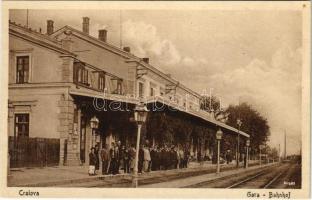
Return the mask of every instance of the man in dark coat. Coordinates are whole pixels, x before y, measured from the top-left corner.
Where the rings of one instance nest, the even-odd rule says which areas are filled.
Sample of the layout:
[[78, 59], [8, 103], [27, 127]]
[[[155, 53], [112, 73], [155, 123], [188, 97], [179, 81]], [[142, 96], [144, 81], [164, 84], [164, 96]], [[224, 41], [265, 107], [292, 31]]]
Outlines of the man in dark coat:
[[108, 172], [109, 168], [108, 170], [110, 159], [110, 152], [108, 148], [108, 147], [107, 143], [104, 148], [101, 151], [102, 168], [102, 174], [105, 175], [103, 174], [108, 174]]
[[120, 156], [123, 161], [124, 174], [125, 173], [130, 173], [130, 155], [128, 146], [127, 148], [123, 146], [122, 149], [122, 155], [120, 155]]
[[150, 152], [151, 158], [151, 169], [152, 171], [156, 171], [157, 170], [158, 162], [158, 154], [155, 146], [154, 148], [152, 148]]
[[163, 156], [164, 156], [163, 160], [164, 158], [163, 162], [164, 160], [164, 166], [165, 170], [166, 170], [170, 169], [171, 161], [171, 156], [170, 149], [167, 147], [165, 147], [165, 150]]
[[142, 144], [141, 147], [139, 149], [139, 153], [138, 158], [139, 156], [138, 161], [138, 173], [142, 173], [143, 168], [144, 156], [144, 152]]
[[185, 154], [184, 167], [187, 168], [188, 166], [188, 164], [190, 156], [190, 152], [188, 148], [185, 148], [185, 152], [184, 150]]
[[110, 156], [111, 160], [110, 167], [110, 173], [114, 175], [118, 173], [119, 168], [118, 163], [119, 156], [118, 155], [118, 148], [116, 148], [115, 143], [112, 143], [112, 148], [110, 150]]
[[95, 151], [94, 151], [96, 158], [95, 170], [99, 170], [99, 161], [100, 163], [99, 154], [99, 147], [97, 143], [95, 146]]

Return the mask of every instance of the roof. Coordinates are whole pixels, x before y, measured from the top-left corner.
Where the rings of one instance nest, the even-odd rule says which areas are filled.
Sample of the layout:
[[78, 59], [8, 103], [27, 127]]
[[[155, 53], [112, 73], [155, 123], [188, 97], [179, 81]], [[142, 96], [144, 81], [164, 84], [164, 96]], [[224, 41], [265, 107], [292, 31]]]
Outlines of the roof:
[[159, 75], [168, 81], [176, 85], [182, 89], [199, 98], [201, 97], [201, 95], [182, 84], [178, 81], [169, 76], [165, 73], [150, 64], [143, 61], [142, 62], [142, 58], [140, 58], [131, 53], [127, 52], [120, 48], [106, 42], [102, 41], [97, 38], [85, 33], [70, 26], [67, 25], [57, 30], [51, 34], [51, 37], [55, 37], [61, 34], [66, 30], [68, 30], [72, 32], [72, 34], [82, 39], [88, 40], [90, 42], [107, 50], [111, 52], [119, 55], [129, 60], [127, 61], [130, 62], [135, 62], [146, 68]]
[[[70, 30], [74, 35], [78, 37], [89, 41], [107, 50], [124, 57], [128, 59], [128, 62], [135, 62], [160, 75], [167, 80], [177, 85], [188, 92], [199, 98], [201, 97], [201, 95], [181, 84], [177, 81], [155, 67], [145, 62], [140, 58], [130, 53], [125, 51], [120, 48], [110, 44], [83, 32], [74, 28], [70, 26], [64, 26], [50, 35], [52, 36], [56, 36], [63, 33], [66, 30]], [[156, 97], [159, 99], [147, 101], [151, 104], [153, 101], [164, 102], [168, 105], [172, 106], [181, 111], [193, 115], [211, 123], [213, 123], [225, 129], [229, 130], [233, 132], [239, 132], [239, 134], [246, 137], [250, 137], [248, 134], [242, 131], [238, 131], [237, 129], [223, 123], [214, 119], [205, 111], [197, 111], [186, 109], [176, 105], [172, 105], [172, 102], [164, 98]], [[128, 97], [123, 98], [117, 97], [118, 95], [113, 96], [106, 96], [106, 98], [113, 100], [120, 100], [124, 102], [133, 103], [137, 104], [139, 101], [135, 99], [131, 99], [130, 102]], [[83, 95], [73, 91], [72, 90], [71, 94], [78, 95]]]
[[213, 124], [215, 124], [218, 126], [236, 133], [240, 133], [239, 134], [248, 138], [250, 137], [249, 134], [246, 133], [228, 125], [222, 122], [218, 121], [210, 116], [206, 111], [200, 110], [187, 109], [187, 108], [180, 106], [173, 102], [172, 102], [169, 100], [160, 96], [155, 96], [148, 99], [147, 99], [146, 103], [153, 103], [157, 102], [165, 104], [165, 105], [173, 107], [173, 108], [185, 113], [187, 113], [202, 119]]
[[23, 26], [14, 22], [9, 21], [9, 34], [12, 35], [22, 38], [28, 41], [36, 44], [53, 50], [59, 53], [65, 54], [68, 55], [76, 56], [75, 54], [63, 48], [62, 47], [61, 43], [47, 35], [43, 34], [25, 26]]

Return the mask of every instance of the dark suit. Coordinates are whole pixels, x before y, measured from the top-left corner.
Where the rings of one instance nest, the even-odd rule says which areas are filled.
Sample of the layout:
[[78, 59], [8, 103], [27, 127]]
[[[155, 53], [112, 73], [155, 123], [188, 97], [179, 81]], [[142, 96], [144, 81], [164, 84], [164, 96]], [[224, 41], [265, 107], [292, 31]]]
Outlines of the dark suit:
[[140, 148], [139, 151], [138, 167], [138, 172], [141, 173], [142, 173], [143, 166], [144, 156], [144, 152], [142, 148]]

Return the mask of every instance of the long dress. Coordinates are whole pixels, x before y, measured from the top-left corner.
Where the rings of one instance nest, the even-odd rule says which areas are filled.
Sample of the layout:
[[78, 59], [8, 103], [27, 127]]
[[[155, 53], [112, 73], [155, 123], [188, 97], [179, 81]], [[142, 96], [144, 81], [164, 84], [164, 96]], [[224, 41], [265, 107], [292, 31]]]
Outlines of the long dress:
[[90, 153], [89, 156], [89, 175], [95, 175], [95, 166], [97, 161], [96, 159], [96, 155], [94, 153]]

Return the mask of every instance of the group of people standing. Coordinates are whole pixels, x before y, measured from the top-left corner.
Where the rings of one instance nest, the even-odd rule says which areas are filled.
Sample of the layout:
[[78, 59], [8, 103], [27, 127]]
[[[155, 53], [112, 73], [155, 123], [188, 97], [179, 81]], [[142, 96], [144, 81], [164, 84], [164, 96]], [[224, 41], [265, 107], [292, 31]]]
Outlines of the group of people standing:
[[190, 152], [185, 148], [184, 149], [180, 148], [177, 148], [177, 147], [173, 145], [170, 147], [166, 145], [162, 146], [156, 146], [149, 148], [145, 146], [142, 146], [139, 150], [139, 162], [138, 169], [139, 173], [152, 171], [163, 170], [175, 169], [182, 168], [187, 168], [190, 156]]
[[[99, 151], [99, 146], [92, 147], [89, 156], [89, 175], [95, 175], [97, 170], [99, 170], [100, 166], [100, 162], [102, 162], [102, 167], [101, 172], [103, 175], [107, 174], [111, 174], [115, 175], [120, 173], [120, 168], [125, 173], [133, 173], [135, 166], [135, 162], [136, 150], [134, 145], [130, 146], [123, 146], [119, 140], [117, 143], [112, 143], [111, 148], [107, 145]], [[180, 168], [187, 168], [190, 157], [190, 151], [186, 148], [178, 148], [175, 146], [155, 146], [149, 147], [149, 145], [141, 145], [139, 149], [138, 162], [138, 173], [143, 173], [152, 171], [163, 170], [175, 169]]]

